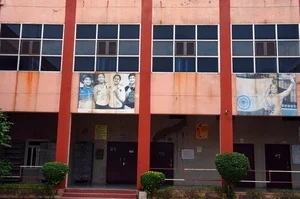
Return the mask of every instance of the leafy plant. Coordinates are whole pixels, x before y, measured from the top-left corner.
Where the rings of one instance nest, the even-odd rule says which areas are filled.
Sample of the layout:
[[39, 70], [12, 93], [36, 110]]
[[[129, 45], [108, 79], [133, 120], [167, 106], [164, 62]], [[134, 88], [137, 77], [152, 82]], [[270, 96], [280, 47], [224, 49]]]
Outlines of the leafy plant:
[[11, 174], [12, 167], [13, 167], [12, 163], [8, 160], [1, 160], [0, 163], [0, 178], [4, 177], [2, 176], [7, 176]]
[[199, 199], [202, 197], [198, 194], [200, 194], [199, 189], [198, 187], [186, 186], [188, 187], [184, 187], [182, 188], [183, 198], [188, 199]]
[[1, 108], [0, 110], [0, 146], [9, 147], [11, 146], [11, 137], [9, 135], [9, 131], [11, 127], [12, 123], [10, 121], [9, 122], [5, 113], [1, 111]]
[[6, 184], [0, 185], [0, 194], [2, 195], [6, 195], [7, 197], [16, 199], [30, 198], [30, 197], [42, 199], [50, 198], [52, 195], [52, 191], [50, 187], [44, 184], [24, 184], [20, 183], [22, 184]]
[[153, 192], [159, 189], [160, 187], [163, 183], [165, 179], [165, 175], [161, 172], [149, 171], [141, 175], [141, 182], [142, 186], [146, 193], [150, 196], [152, 196]]
[[156, 198], [159, 199], [163, 199], [167, 198], [169, 199], [173, 198], [174, 192], [176, 189], [177, 188], [173, 186], [169, 186], [169, 187], [159, 190], [156, 193]]
[[48, 162], [44, 164], [41, 169], [42, 173], [45, 178], [47, 184], [53, 188], [55, 188], [62, 183], [68, 171], [68, 165], [58, 162]]
[[215, 164], [217, 169], [219, 173], [225, 181], [225, 183], [223, 187], [223, 190], [225, 194], [227, 199], [235, 199], [236, 197], [234, 191], [233, 186], [238, 182], [244, 177], [246, 176], [250, 168], [250, 164], [248, 158], [242, 154], [235, 152], [231, 152], [227, 153], [219, 154], [216, 158]]
[[244, 198], [247, 199], [265, 199], [267, 198], [264, 193], [260, 190], [247, 190], [246, 194]]
[[273, 199], [298, 199], [300, 198], [300, 194], [299, 194], [292, 190], [278, 190], [280, 191], [276, 191], [276, 192], [273, 197], [275, 198]]

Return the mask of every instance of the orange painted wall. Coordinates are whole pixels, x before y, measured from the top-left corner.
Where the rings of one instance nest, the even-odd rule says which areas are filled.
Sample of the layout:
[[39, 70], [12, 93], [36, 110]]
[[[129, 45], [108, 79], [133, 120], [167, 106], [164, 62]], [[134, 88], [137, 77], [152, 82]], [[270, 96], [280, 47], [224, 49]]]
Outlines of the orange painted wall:
[[153, 24], [219, 24], [219, 0], [153, 0]]
[[299, 22], [299, 0], [231, 0], [231, 24], [242, 23], [295, 23]]
[[166, 73], [164, 74], [152, 73], [151, 80], [151, 113], [154, 114], [207, 114], [212, 115], [220, 113], [220, 79], [219, 74], [207, 74], [185, 73]]
[[58, 112], [61, 75], [60, 73], [38, 72], [8, 72], [0, 71], [0, 78], [5, 84], [0, 84], [0, 107], [5, 111], [15, 111], [38, 112]]
[[31, 23], [64, 23], [65, 11], [65, 0], [9, 0], [4, 0], [4, 5], [0, 7], [0, 22], [15, 22], [22, 23], [20, 22]]
[[127, 1], [121, 0], [77, 0], [77, 5], [76, 22], [79, 23], [140, 23], [141, 19], [141, 0], [125, 0]]
[[[207, 74], [185, 73], [168, 73], [162, 74], [156, 73], [152, 73], [151, 78], [151, 114], [202, 114], [217, 115], [220, 111], [220, 80], [218, 74]], [[73, 73], [72, 86], [71, 109], [71, 113], [77, 113], [78, 101], [79, 79], [79, 73]], [[138, 83], [136, 86], [136, 96], [135, 105], [136, 103], [135, 113], [139, 113], [139, 95], [140, 87]], [[136, 73], [136, 81], [139, 82], [140, 75]]]

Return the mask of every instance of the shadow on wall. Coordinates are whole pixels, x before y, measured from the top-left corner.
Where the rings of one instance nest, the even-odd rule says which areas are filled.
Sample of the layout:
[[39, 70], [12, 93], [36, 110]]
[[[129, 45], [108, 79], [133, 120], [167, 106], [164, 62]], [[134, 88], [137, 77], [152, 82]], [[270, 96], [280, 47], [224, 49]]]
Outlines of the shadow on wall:
[[[153, 142], [157, 142], [162, 139], [171, 134], [178, 132], [183, 129], [183, 128], [187, 126], [186, 117], [184, 116], [182, 116], [182, 119], [177, 123], [162, 129], [155, 133], [154, 137], [152, 139]], [[172, 117], [168, 118], [171, 119], [172, 119]]]

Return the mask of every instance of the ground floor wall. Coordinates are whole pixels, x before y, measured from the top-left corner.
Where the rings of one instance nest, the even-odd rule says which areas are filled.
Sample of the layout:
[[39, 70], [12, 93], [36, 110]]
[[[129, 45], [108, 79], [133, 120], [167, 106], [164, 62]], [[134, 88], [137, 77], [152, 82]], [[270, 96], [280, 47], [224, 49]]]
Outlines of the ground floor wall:
[[[172, 167], [175, 168], [174, 173], [174, 178], [184, 178], [183, 168], [215, 168], [214, 163], [215, 156], [219, 153], [219, 121], [217, 116], [180, 116], [158, 115], [153, 115], [151, 119], [151, 136], [152, 142], [166, 142], [174, 144], [174, 161]], [[137, 142], [138, 130], [138, 119], [137, 115], [99, 115], [77, 114], [72, 116], [72, 137], [71, 142], [69, 184], [74, 183], [72, 175], [75, 155], [74, 146], [76, 142], [91, 142], [94, 146], [94, 154], [98, 150], [103, 150], [103, 159], [96, 158], [96, 154], [93, 155], [92, 183], [97, 184], [105, 184], [106, 180], [107, 162], [107, 142], [117, 141], [118, 142]], [[219, 184], [220, 176], [215, 172], [213, 173], [188, 171], [185, 176], [190, 180], [184, 184], [194, 185], [195, 184], [213, 184], [211, 182], [200, 182], [203, 180], [216, 180], [215, 184]], [[196, 124], [207, 124], [209, 127], [209, 135], [207, 139], [196, 139]], [[107, 127], [107, 135], [106, 140], [100, 139], [95, 139], [95, 133], [96, 125], [103, 125]], [[182, 149], [192, 150], [195, 156], [191, 159], [182, 159]], [[177, 182], [174, 184], [183, 184]]]
[[[174, 169], [173, 179], [181, 179], [185, 178], [186, 182], [178, 181], [173, 182], [176, 185], [220, 185], [220, 177], [216, 171], [190, 171], [183, 172], [183, 168], [198, 169], [215, 169], [215, 157], [220, 152], [219, 141], [219, 116], [175, 115], [152, 115], [151, 120], [151, 138], [152, 142], [161, 143], [173, 143], [173, 147], [174, 145], [172, 166]], [[94, 114], [72, 114], [72, 120], [71, 130], [72, 132], [70, 149], [70, 160], [69, 184], [73, 184], [73, 173], [74, 147], [76, 142], [92, 142], [94, 146], [92, 160], [92, 184], [106, 184], [108, 142], [118, 142], [122, 143], [131, 142], [137, 142], [138, 134], [138, 115]], [[266, 170], [266, 144], [273, 144], [288, 145], [290, 149], [290, 166], [292, 171], [300, 171], [300, 165], [293, 163], [292, 145], [299, 145], [299, 135], [300, 119], [296, 117], [259, 117], [238, 116], [233, 118], [234, 132], [234, 144], [253, 144], [254, 148], [254, 170]], [[49, 142], [55, 143], [57, 134], [57, 114], [43, 113], [8, 113], [10, 121], [14, 123], [11, 129], [11, 134], [13, 142], [19, 141], [24, 143], [23, 153], [23, 160], [20, 159], [20, 165], [26, 164], [25, 160], [25, 143], [29, 140], [49, 140]], [[204, 124], [208, 125], [208, 137], [203, 139], [198, 139], [196, 133], [198, 124]], [[95, 135], [96, 125], [103, 125], [107, 127], [106, 139], [95, 139]], [[265, 172], [255, 172], [255, 181], [263, 181], [267, 180]], [[183, 158], [183, 150], [193, 152], [193, 157], [187, 158]], [[300, 174], [292, 173], [292, 179], [295, 183], [300, 181]], [[103, 158], [97, 158], [97, 149], [103, 149]], [[255, 187], [266, 187], [266, 184], [257, 182]], [[300, 188], [298, 184], [294, 184], [293, 188]], [[5, 155], [2, 148], [2, 157]]]
[[[291, 171], [300, 171], [300, 165], [293, 164], [292, 155], [292, 145], [299, 144], [299, 135], [300, 119], [297, 117], [239, 117], [235, 117], [233, 122], [234, 126], [234, 143], [249, 143], [254, 144], [254, 154], [255, 170], [266, 170], [265, 149], [265, 144], [288, 144], [290, 147]], [[266, 174], [263, 172], [256, 172], [255, 177], [256, 181], [266, 181]], [[292, 180], [299, 182], [300, 180], [300, 173], [292, 173]], [[266, 183], [256, 183], [256, 187], [266, 187]], [[299, 188], [299, 184], [294, 184], [293, 187], [295, 188]]]

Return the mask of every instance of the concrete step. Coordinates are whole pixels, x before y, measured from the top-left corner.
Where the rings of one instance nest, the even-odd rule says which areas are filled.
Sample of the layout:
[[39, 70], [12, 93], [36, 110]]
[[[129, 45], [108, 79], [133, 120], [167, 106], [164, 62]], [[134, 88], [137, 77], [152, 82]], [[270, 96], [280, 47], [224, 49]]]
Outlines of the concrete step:
[[138, 194], [138, 191], [136, 190], [120, 190], [102, 189], [66, 189], [61, 199], [92, 199], [136, 199]]

